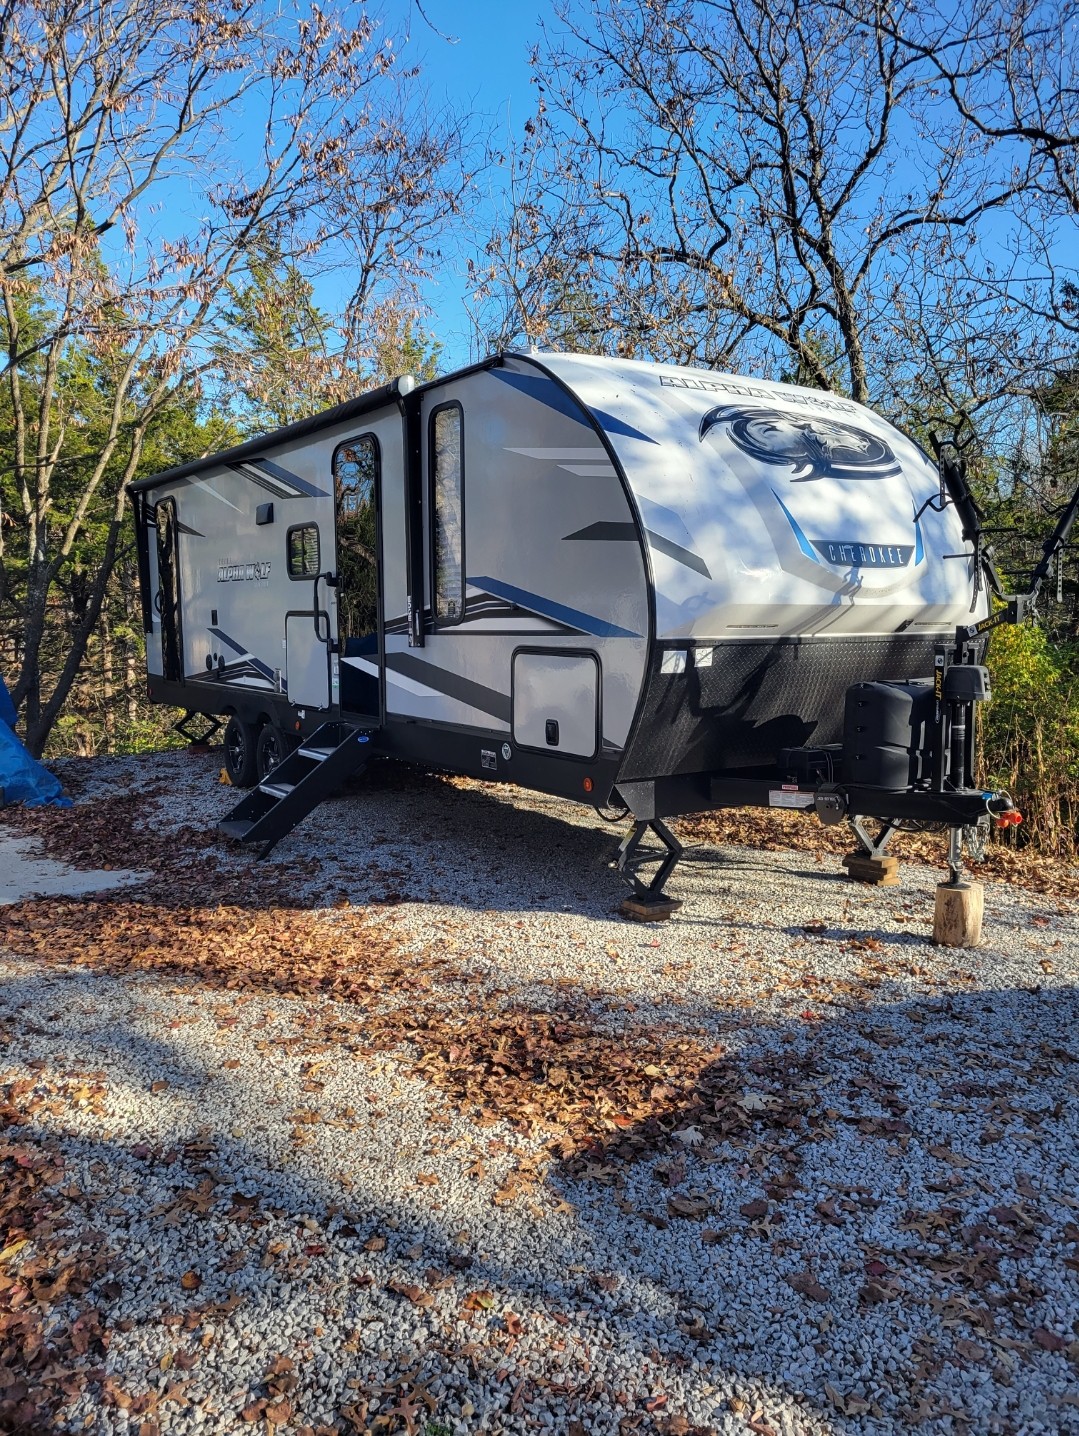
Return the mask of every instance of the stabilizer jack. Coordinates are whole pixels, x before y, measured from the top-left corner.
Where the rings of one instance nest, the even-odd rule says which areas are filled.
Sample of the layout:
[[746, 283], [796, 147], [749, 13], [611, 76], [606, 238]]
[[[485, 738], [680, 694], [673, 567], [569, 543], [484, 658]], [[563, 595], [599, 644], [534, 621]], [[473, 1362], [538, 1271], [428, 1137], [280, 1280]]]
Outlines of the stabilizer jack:
[[[622, 910], [628, 916], [641, 920], [661, 920], [669, 917], [681, 907], [681, 902], [668, 896], [663, 890], [684, 851], [684, 847], [659, 818], [636, 822], [619, 847], [615, 864], [620, 875], [633, 889], [633, 895], [623, 903]], [[649, 830], [658, 839], [663, 848], [641, 845]], [[642, 880], [642, 871], [658, 861], [659, 866], [648, 883]]]

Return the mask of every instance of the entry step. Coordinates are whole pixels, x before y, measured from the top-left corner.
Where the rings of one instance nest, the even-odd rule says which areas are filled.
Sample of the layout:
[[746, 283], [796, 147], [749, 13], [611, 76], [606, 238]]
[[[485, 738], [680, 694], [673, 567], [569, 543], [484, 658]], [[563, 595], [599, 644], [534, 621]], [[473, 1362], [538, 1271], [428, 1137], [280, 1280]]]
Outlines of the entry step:
[[258, 785], [258, 790], [266, 794], [275, 798], [286, 798], [293, 790], [296, 784], [284, 783], [263, 782]]

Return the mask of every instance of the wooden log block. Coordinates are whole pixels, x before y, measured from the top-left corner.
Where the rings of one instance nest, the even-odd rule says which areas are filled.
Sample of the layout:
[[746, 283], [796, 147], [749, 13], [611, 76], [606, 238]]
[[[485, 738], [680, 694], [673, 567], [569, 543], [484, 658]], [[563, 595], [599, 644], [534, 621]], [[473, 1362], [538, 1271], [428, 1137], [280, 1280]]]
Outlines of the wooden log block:
[[981, 943], [984, 902], [983, 884], [976, 882], [942, 883], [937, 886], [932, 940], [939, 945], [957, 948], [973, 948]]
[[643, 922], [655, 922], [667, 920], [682, 907], [682, 900], [671, 899], [663, 895], [647, 898], [634, 895], [624, 899], [620, 906], [621, 913], [632, 920]]
[[846, 855], [842, 860], [842, 865], [847, 869], [849, 877], [853, 880], [874, 885], [886, 886], [899, 885], [898, 858], [890, 855], [875, 858], [860, 852], [854, 852]]

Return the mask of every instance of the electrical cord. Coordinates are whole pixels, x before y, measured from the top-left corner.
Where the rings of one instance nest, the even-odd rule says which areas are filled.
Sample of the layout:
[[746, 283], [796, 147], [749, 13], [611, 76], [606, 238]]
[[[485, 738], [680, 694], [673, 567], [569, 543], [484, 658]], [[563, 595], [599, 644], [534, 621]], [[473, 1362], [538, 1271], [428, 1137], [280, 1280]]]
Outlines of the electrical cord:
[[630, 809], [628, 805], [624, 806], [621, 812], [615, 813], [610, 815], [604, 812], [600, 806], [597, 805], [593, 808], [603, 821], [612, 824], [618, 823], [624, 820], [630, 813]]

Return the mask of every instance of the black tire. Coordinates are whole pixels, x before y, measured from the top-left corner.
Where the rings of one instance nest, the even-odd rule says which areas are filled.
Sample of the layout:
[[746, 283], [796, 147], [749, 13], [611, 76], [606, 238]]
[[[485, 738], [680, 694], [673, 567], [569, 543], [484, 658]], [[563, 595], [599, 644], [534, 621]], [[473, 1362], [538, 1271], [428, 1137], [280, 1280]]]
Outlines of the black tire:
[[267, 723], [259, 730], [256, 748], [256, 760], [257, 780], [262, 782], [279, 765], [291, 750], [291, 743], [284, 733], [271, 723]]
[[251, 788], [258, 780], [256, 752], [258, 739], [258, 729], [252, 724], [233, 716], [228, 719], [223, 740], [226, 772], [232, 785], [239, 788]]

